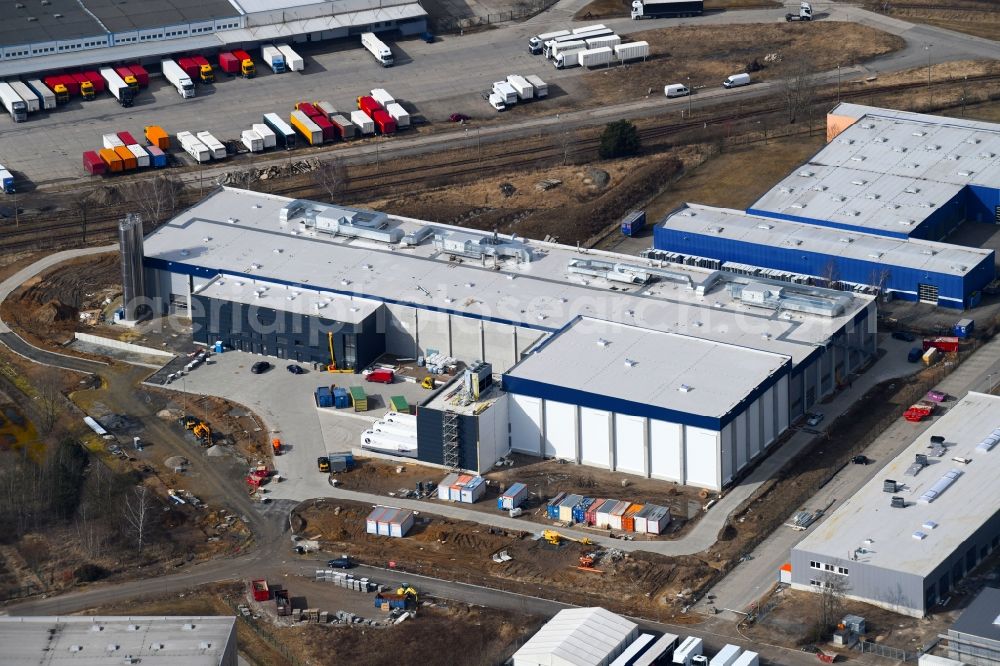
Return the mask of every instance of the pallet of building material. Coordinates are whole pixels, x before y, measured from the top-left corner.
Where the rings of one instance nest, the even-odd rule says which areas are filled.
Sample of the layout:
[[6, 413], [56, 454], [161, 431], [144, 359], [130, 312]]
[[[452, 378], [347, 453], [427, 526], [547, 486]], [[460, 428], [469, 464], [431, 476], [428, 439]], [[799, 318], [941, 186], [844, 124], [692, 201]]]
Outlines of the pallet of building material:
[[542, 191], [546, 191], [556, 187], [560, 185], [562, 181], [558, 179], [546, 179], [538, 182], [535, 186], [537, 190]]
[[785, 524], [785, 526], [801, 531], [807, 529], [809, 525], [813, 523], [816, 517], [812, 512], [806, 511], [798, 511], [793, 516], [791, 520]]

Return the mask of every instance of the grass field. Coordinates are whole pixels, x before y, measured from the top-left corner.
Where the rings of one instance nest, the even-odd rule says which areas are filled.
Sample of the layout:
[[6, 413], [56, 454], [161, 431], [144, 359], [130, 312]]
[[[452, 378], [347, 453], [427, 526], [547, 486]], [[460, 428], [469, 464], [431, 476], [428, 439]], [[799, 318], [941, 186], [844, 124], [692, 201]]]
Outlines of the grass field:
[[[995, 0], [950, 0], [946, 2], [939, 0], [902, 0], [889, 3], [888, 15], [903, 20], [927, 24], [994, 40], [1000, 40], [1000, 4]], [[864, 3], [865, 8], [877, 12], [883, 12], [884, 3], [869, 1]]]

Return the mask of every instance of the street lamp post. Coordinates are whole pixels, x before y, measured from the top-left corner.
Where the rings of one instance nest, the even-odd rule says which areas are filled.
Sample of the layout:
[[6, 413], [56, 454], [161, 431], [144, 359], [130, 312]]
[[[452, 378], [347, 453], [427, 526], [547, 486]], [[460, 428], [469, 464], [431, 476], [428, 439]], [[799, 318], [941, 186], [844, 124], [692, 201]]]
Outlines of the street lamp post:
[[689, 76], [687, 77], [688, 99], [688, 120], [690, 120], [692, 115], [692, 102], [691, 95], [692, 97], [691, 81], [691, 77]]
[[927, 85], [929, 97], [929, 101], [930, 103], [931, 80], [931, 49], [934, 44], [925, 44], [924, 48], [927, 53]]
[[837, 84], [837, 100], [839, 104], [841, 100], [841, 64], [838, 63], [837, 68], [838, 73]]

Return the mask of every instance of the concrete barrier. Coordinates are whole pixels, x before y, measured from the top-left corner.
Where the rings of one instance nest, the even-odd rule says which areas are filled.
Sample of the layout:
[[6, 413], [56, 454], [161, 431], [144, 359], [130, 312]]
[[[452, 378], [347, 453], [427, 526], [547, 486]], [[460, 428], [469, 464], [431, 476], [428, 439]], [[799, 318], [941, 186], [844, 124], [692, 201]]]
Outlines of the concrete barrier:
[[75, 332], [75, 339], [81, 342], [111, 348], [118, 349], [129, 352], [166, 358], [173, 358], [175, 354], [165, 351], [125, 342], [91, 334]]

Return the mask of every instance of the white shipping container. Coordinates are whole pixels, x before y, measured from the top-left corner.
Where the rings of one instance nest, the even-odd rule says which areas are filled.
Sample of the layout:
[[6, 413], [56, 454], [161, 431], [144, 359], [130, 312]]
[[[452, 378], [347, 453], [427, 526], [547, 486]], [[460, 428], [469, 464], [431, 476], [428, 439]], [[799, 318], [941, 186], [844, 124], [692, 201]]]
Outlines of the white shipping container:
[[534, 89], [534, 95], [536, 99], [547, 97], [548, 89], [547, 83], [545, 83], [538, 75], [530, 75], [525, 77], [526, 81], [532, 85]]
[[476, 476], [460, 490], [460, 501], [464, 503], [475, 503], [482, 497], [486, 489], [486, 484], [484, 478]]
[[759, 666], [759, 657], [758, 653], [751, 651], [744, 651], [731, 666]]
[[262, 58], [275, 73], [283, 73], [287, 68], [284, 57], [280, 50], [270, 43], [262, 46], [261, 50]]
[[211, 151], [190, 133], [191, 132], [181, 132], [176, 135], [178, 142], [185, 151], [195, 159], [199, 164], [211, 160]]
[[366, 113], [360, 110], [350, 112], [350, 121], [357, 126], [361, 134], [374, 134], [374, 122]]
[[28, 85], [39, 95], [42, 97], [43, 103], [43, 109], [47, 110], [56, 109], [56, 103], [55, 94], [40, 80], [34, 79], [28, 81]]
[[649, 44], [645, 41], [637, 41], [614, 46], [614, 53], [618, 60], [622, 62], [639, 59], [646, 59], [649, 55]]
[[726, 644], [710, 661], [708, 666], [732, 666], [742, 651], [740, 647], [730, 644]]
[[523, 77], [519, 75], [507, 75], [507, 82], [517, 90], [518, 97], [522, 100], [532, 99], [534, 95], [534, 90], [532, 85]]
[[39, 111], [42, 105], [41, 101], [34, 91], [30, 89], [27, 85], [20, 81], [10, 81], [9, 83], [14, 90], [27, 105], [27, 111], [31, 113]]
[[439, 499], [444, 500], [450, 500], [450, 486], [456, 482], [458, 478], [458, 473], [449, 473], [438, 485], [437, 490]]
[[262, 138], [264, 149], [272, 148], [276, 147], [276, 135], [266, 124], [261, 123], [252, 125], [252, 130]]
[[125, 146], [124, 142], [116, 134], [112, 133], [110, 134], [103, 134], [102, 140], [103, 148], [108, 149]]
[[203, 143], [211, 152], [214, 159], [224, 159], [227, 155], [225, 146], [214, 137], [210, 132], [203, 131], [196, 134], [197, 139]]
[[370, 91], [370, 96], [372, 97], [384, 107], [385, 106], [396, 101], [385, 89], [377, 88]]
[[621, 43], [621, 38], [617, 35], [609, 35], [607, 36], [585, 39], [588, 48], [593, 49], [603, 47], [613, 47]]
[[287, 44], [277, 44], [276, 48], [281, 52], [285, 59], [286, 67], [288, 71], [302, 71], [304, 68], [304, 59], [298, 54]]
[[584, 67], [595, 67], [607, 65], [611, 63], [613, 55], [613, 51], [611, 47], [599, 47], [601, 48], [590, 49], [583, 51], [578, 54], [579, 64]]
[[261, 152], [264, 148], [263, 138], [259, 134], [253, 130], [244, 130], [241, 134], [241, 141], [246, 148], [251, 152]]
[[392, 118], [396, 120], [398, 128], [410, 127], [410, 116], [408, 113], [400, 104], [394, 102], [386, 105], [386, 110]]
[[137, 168], [150, 167], [150, 157], [148, 152], [141, 146], [137, 144], [129, 145], [126, 148], [136, 157], [137, 163]]
[[518, 95], [516, 89], [506, 81], [494, 82], [492, 89], [493, 93], [503, 97], [505, 105], [512, 105], [517, 103]]

